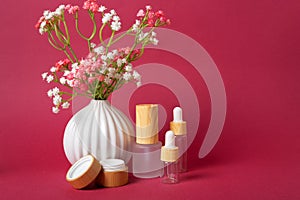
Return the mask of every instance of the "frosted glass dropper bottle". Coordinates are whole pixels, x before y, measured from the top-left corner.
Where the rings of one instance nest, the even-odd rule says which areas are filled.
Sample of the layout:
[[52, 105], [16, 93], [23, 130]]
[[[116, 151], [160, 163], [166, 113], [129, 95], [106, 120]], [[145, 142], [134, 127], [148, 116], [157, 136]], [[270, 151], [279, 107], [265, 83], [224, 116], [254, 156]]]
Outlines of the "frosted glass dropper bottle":
[[132, 158], [133, 168], [133, 176], [140, 178], [152, 178], [161, 177], [163, 174], [163, 164], [160, 159], [162, 143], [158, 139], [158, 104], [140, 104], [136, 106], [136, 142], [133, 146], [133, 154]]
[[171, 131], [167, 131], [165, 137], [165, 147], [164, 145], [161, 149], [161, 160], [164, 161], [165, 166], [164, 169], [164, 175], [162, 181], [163, 183], [172, 184], [172, 183], [176, 183], [179, 181], [178, 174], [178, 147], [175, 146], [175, 136], [173, 132]]
[[175, 107], [173, 110], [173, 120], [174, 121], [170, 122], [170, 128], [176, 136], [175, 141], [176, 146], [178, 146], [179, 150], [179, 156], [180, 156], [178, 160], [179, 170], [179, 172], [186, 172], [187, 170], [187, 138], [186, 123], [187, 122], [183, 121], [182, 113], [182, 109], [179, 107]]

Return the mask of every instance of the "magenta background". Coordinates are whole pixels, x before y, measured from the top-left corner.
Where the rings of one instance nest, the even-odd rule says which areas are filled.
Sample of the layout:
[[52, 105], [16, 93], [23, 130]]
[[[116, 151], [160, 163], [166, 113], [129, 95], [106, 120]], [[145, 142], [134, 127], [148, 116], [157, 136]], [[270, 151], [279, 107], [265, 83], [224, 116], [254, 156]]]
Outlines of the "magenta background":
[[[114, 199], [118, 198], [131, 199], [154, 199], [160, 197], [169, 199], [300, 199], [300, 173], [299, 116], [300, 88], [299, 80], [300, 70], [300, 37], [300, 2], [296, 0], [283, 1], [263, 0], [254, 0], [250, 1], [232, 0], [224, 1], [220, 0], [152, 1], [153, 8], [162, 8], [172, 19], [172, 25], [168, 27], [188, 35], [204, 46], [216, 63], [224, 80], [227, 94], [228, 110], [224, 129], [220, 139], [213, 151], [205, 159], [199, 160], [197, 154], [209, 122], [210, 110], [209, 94], [201, 77], [194, 76], [193, 71], [186, 61], [166, 52], [148, 51], [140, 62], [158, 62], [173, 66], [188, 78], [196, 91], [201, 105], [201, 120], [199, 134], [189, 150], [189, 172], [182, 175], [180, 185], [162, 185], [159, 179], [147, 180], [132, 179], [129, 185], [119, 188], [76, 191], [65, 181], [65, 174], [69, 167], [62, 148], [63, 130], [72, 113], [68, 110], [56, 116], [51, 113], [49, 100], [45, 94], [49, 86], [41, 82], [40, 73], [44, 71], [63, 55], [51, 48], [46, 39], [41, 37], [33, 27], [43, 10], [47, 8], [52, 9], [61, 3], [57, 0], [49, 1], [29, 0], [25, 1], [5, 1], [1, 3], [1, 76], [0, 177], [0, 200], [13, 199]], [[116, 0], [103, 2], [108, 6], [117, 10], [125, 27], [130, 24], [137, 10], [150, 2], [142, 0]], [[176, 100], [168, 90], [154, 86], [161, 92], [156, 94], [151, 93], [153, 100], [160, 101], [170, 109]], [[148, 96], [142, 97], [145, 93], [140, 90], [135, 95], [136, 100], [131, 102], [145, 101]], [[167, 95], [171, 99], [162, 98], [163, 94]], [[65, 3], [82, 1], [62, 1]]]

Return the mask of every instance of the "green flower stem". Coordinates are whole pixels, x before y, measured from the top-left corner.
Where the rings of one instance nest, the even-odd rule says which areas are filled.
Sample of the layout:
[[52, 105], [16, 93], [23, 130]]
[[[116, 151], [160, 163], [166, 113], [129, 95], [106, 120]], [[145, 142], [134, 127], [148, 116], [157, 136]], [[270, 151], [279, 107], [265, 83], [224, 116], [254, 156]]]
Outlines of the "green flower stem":
[[64, 95], [72, 96], [73, 94], [69, 92], [61, 91], [60, 90], [59, 94]]
[[73, 59], [71, 57], [65, 48], [64, 47], [63, 51], [67, 57], [71, 62], [72, 63], [74, 63]]
[[59, 27], [56, 23], [54, 26], [55, 33], [58, 39], [64, 46], [63, 48], [65, 48], [66, 44], [66, 42], [65, 44], [66, 39], [63, 34], [59, 28]]
[[131, 32], [131, 28], [126, 32], [124, 33], [120, 36], [111, 42], [111, 46], [112, 45], [127, 35]]
[[148, 33], [148, 36], [144, 38], [143, 39], [142, 41], [138, 41], [138, 38], [137, 37], [141, 31], [145, 29], [147, 26], [148, 25], [145, 26], [141, 29], [139, 31], [137, 35], [136, 33], [135, 40], [135, 41], [131, 49], [129, 54], [127, 55], [126, 59], [128, 60], [132, 53], [135, 48], [136, 48], [137, 44], [142, 43], [143, 43], [141, 50], [141, 52], [138, 57], [133, 60], [135, 60], [139, 58], [140, 58], [144, 51], [145, 46], [147, 45], [147, 40], [145, 39], [148, 39], [155, 28], [156, 27], [152, 27]]
[[92, 21], [93, 25], [93, 30], [91, 36], [87, 39], [92, 40], [93, 39], [97, 31], [97, 25], [94, 17], [94, 13], [90, 11], [89, 10], [89, 15]]
[[103, 46], [107, 47], [106, 46], [106, 44], [105, 46], [102, 36], [102, 32], [106, 24], [103, 24], [100, 29], [99, 32], [99, 38], [102, 45]]
[[65, 31], [67, 39], [67, 44], [70, 45], [70, 37], [68, 29], [67, 24], [65, 20], [64, 13], [62, 15], [62, 19]]
[[78, 27], [78, 12], [76, 12], [75, 17], [75, 26], [76, 30], [80, 37], [81, 37], [86, 40], [88, 40], [88, 38], [83, 35], [80, 31]]
[[51, 46], [60, 51], [64, 50], [60, 47], [58, 45], [57, 47], [56, 41], [51, 41], [53, 40], [50, 35], [52, 34], [48, 32], [48, 40]]
[[92, 21], [93, 25], [93, 30], [90, 36], [88, 37], [82, 34], [80, 30], [79, 31], [78, 20], [78, 12], [76, 12], [75, 17], [75, 26], [76, 30], [80, 37], [87, 41], [88, 45], [88, 48], [91, 53], [92, 50], [91, 45], [91, 41], [94, 37], [97, 31], [97, 25], [94, 17], [94, 13], [90, 11], [89, 10], [89, 15]]
[[68, 45], [68, 47], [72, 55], [77, 63], [79, 63], [78, 59], [71, 46], [72, 45]]
[[112, 33], [110, 37], [109, 41], [106, 47], [106, 54], [108, 51], [114, 36], [115, 32], [116, 31], [112, 31]]

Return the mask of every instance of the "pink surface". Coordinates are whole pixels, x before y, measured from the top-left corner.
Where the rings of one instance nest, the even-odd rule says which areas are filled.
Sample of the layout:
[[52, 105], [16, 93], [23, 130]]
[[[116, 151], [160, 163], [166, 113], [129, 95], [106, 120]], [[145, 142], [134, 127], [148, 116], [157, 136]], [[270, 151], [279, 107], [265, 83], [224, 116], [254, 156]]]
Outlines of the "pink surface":
[[[56, 1], [45, 1], [29, 0], [27, 1], [2, 1], [1, 20], [1, 82], [0, 177], [0, 199], [45, 199], [152, 199], [162, 198], [169, 199], [284, 199], [300, 199], [299, 184], [300, 174], [299, 115], [300, 89], [299, 79], [300, 27], [300, 4], [298, 0], [282, 1], [261, 0], [251, 1], [232, 0], [228, 1], [212, 0], [196, 1], [152, 1], [153, 7], [163, 9], [173, 21], [170, 28], [188, 35], [205, 47], [216, 63], [223, 78], [227, 94], [228, 107], [226, 121], [221, 137], [213, 151], [204, 159], [198, 160], [198, 151], [209, 123], [210, 111], [210, 103], [207, 89], [201, 77], [193, 76], [193, 71], [184, 60], [166, 52], [149, 50], [141, 62], [158, 62], [173, 66], [188, 78], [195, 91], [201, 106], [201, 120], [198, 134], [189, 150], [189, 173], [182, 174], [180, 183], [176, 185], [162, 185], [159, 179], [143, 180], [131, 178], [129, 185], [119, 188], [76, 191], [65, 181], [65, 174], [69, 167], [62, 148], [62, 138], [65, 125], [72, 115], [71, 111], [63, 112], [56, 116], [50, 112], [50, 102], [45, 93], [49, 87], [41, 82], [40, 73], [64, 56], [51, 48], [46, 39], [41, 37], [33, 27], [43, 10], [47, 8], [53, 9], [62, 2]], [[131, 22], [136, 11], [145, 5], [147, 1], [126, 1], [117, 0], [104, 2], [107, 6], [115, 8], [123, 20], [125, 26]], [[169, 90], [154, 85], [158, 92], [147, 94], [152, 101], [161, 101], [169, 110], [176, 102]], [[146, 93], [138, 89], [131, 103], [147, 100]]]

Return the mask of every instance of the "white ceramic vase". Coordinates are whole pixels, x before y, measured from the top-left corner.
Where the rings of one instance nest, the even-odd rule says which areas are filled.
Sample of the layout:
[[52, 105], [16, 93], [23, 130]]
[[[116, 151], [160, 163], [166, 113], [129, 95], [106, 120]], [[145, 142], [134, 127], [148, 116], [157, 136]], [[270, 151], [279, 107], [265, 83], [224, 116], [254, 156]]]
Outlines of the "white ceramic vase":
[[123, 160], [127, 163], [131, 157], [130, 148], [132, 142], [134, 130], [132, 125], [128, 118], [120, 111], [116, 108], [110, 105], [109, 101], [103, 100], [92, 100], [89, 104], [74, 115], [67, 124], [64, 135], [63, 142], [64, 150], [67, 158], [72, 165], [74, 163], [82, 157], [88, 154], [92, 154], [97, 160], [112, 159], [114, 158]]

